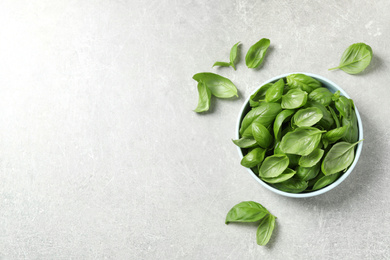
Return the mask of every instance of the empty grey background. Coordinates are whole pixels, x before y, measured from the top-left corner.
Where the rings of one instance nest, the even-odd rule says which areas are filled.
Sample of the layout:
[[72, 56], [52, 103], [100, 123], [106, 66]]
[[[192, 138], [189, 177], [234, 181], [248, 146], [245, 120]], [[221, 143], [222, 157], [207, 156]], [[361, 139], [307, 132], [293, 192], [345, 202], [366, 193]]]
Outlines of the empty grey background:
[[[3, 0], [0, 4], [0, 259], [390, 259], [389, 116], [390, 2], [386, 0], [370, 1], [253, 1], [192, 1], [188, 0], [128, 1], [25, 1]], [[363, 120], [365, 140], [360, 160], [352, 174], [337, 188], [318, 197], [306, 199], [291, 199], [274, 194], [257, 183], [240, 164], [236, 148], [231, 141], [239, 111], [245, 99], [265, 80], [278, 75], [296, 71], [310, 72], [326, 77], [341, 86], [353, 98]], [[224, 224], [225, 215], [234, 204], [245, 200], [253, 200], [261, 203], [277, 216], [277, 226], [269, 245], [261, 247], [256, 244], [256, 224]], [[239, 90], [239, 98], [227, 100], [213, 99], [211, 112], [201, 115], [192, 112], [197, 104], [198, 95], [193, 75], [203, 71], [214, 72], [233, 80]], [[364, 42], [372, 46], [374, 57], [368, 69], [360, 75], [350, 75], [340, 71], [327, 71], [331, 67], [337, 66], [342, 53], [351, 43]], [[263, 37], [271, 39], [271, 46], [260, 69], [254, 70], [246, 68], [243, 57], [250, 46]], [[238, 41], [242, 42], [237, 70], [211, 67], [214, 61], [228, 61], [230, 47]]]

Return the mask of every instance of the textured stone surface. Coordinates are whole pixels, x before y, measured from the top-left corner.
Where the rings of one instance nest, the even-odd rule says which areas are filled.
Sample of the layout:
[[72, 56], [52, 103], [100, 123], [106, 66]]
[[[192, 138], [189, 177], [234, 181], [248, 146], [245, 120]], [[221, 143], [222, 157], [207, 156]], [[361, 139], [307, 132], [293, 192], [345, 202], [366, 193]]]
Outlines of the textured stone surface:
[[[390, 2], [386, 0], [370, 1], [270, 1], [192, 1], [188, 0], [130, 1], [25, 1], [3, 0], [0, 6], [0, 259], [315, 259], [390, 259], [389, 122]], [[231, 143], [239, 110], [247, 96], [265, 80], [283, 73], [296, 71], [311, 72], [328, 78], [344, 88], [354, 100], [363, 119], [365, 139], [361, 158], [354, 172], [336, 189], [318, 197], [307, 199], [292, 199], [279, 196], [263, 188], [240, 166], [236, 147]], [[244, 200], [259, 201], [278, 217], [275, 233], [267, 247], [256, 246], [256, 225], [224, 225], [225, 215], [233, 205]], [[216, 72], [231, 79], [239, 89], [239, 98], [231, 100], [213, 100], [210, 114], [198, 115], [192, 111], [197, 105], [196, 83], [192, 79], [193, 74], [203, 71]], [[372, 64], [363, 74], [353, 76], [340, 71], [326, 70], [337, 65], [341, 55], [348, 45], [362, 41], [372, 46], [374, 53]], [[264, 37], [271, 39], [271, 47], [259, 71], [246, 68], [243, 58], [250, 45]], [[239, 40], [243, 43], [240, 49], [241, 59], [235, 72], [230, 68], [210, 68], [214, 62], [228, 60], [230, 47]]]

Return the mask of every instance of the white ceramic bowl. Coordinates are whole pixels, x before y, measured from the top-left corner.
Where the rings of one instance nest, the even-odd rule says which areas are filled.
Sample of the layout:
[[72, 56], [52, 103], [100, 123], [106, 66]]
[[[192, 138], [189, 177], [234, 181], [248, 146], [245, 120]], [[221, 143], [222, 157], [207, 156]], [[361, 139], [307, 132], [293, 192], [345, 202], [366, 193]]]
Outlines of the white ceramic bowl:
[[[300, 198], [311, 197], [319, 195], [331, 190], [337, 186], [347, 178], [356, 166], [362, 150], [363, 142], [360, 142], [357, 146], [354, 161], [345, 173], [340, 176], [336, 181], [329, 185], [319, 190], [303, 193], [291, 193], [282, 191], [275, 188], [260, 179], [251, 169], [247, 168], [248, 171], [252, 177], [267, 189], [271, 191], [284, 196], [296, 198]], [[315, 74], [302, 72], [295, 72], [277, 76], [266, 81], [262, 83], [259, 87], [265, 84], [269, 83], [274, 82], [291, 74], [299, 73], [304, 74], [313, 78], [321, 82], [323, 86], [329, 89], [333, 93], [339, 90], [342, 95], [348, 98], [350, 98], [349, 96], [343, 89], [333, 82], [321, 76]], [[243, 119], [246, 114], [250, 109], [249, 101], [250, 95], [246, 100], [240, 111], [236, 126], [236, 139], [240, 139], [239, 133], [240, 125]], [[355, 105], [355, 112], [357, 117], [359, 134], [359, 140], [363, 140], [363, 128], [361, 118], [358, 111], [357, 107]], [[239, 152], [240, 160], [243, 158], [243, 154], [241, 148], [237, 147]], [[256, 88], [251, 94], [251, 95], [255, 93], [258, 88]]]

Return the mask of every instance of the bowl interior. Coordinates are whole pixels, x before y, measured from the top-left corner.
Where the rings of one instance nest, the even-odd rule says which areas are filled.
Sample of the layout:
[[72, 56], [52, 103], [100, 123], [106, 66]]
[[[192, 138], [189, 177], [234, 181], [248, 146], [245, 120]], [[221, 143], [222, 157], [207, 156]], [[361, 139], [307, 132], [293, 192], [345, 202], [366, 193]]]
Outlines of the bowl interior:
[[[289, 197], [300, 198], [310, 197], [319, 195], [324, 193], [334, 188], [344, 181], [353, 170], [356, 165], [361, 153], [363, 142], [360, 142], [356, 148], [354, 161], [345, 173], [340, 176], [336, 181], [329, 185], [319, 190], [310, 192], [302, 193], [290, 193], [279, 190], [275, 188], [263, 181], [250, 169], [246, 168], [251, 175], [262, 185], [269, 190], [281, 195]], [[333, 93], [339, 90], [342, 95], [350, 99], [350, 97], [343, 89], [333, 82], [325, 78], [315, 74], [310, 73], [298, 72], [294, 72], [277, 76], [266, 81], [259, 86], [269, 83], [274, 82], [289, 75], [298, 73], [307, 75], [321, 82], [323, 86], [329, 89]], [[236, 139], [240, 139], [239, 132], [240, 126], [244, 116], [248, 113], [251, 108], [249, 104], [250, 95], [246, 100], [240, 111], [240, 112], [236, 127]], [[358, 123], [359, 136], [359, 140], [363, 140], [363, 130], [362, 123], [360, 115], [356, 106], [355, 107], [355, 111]], [[239, 154], [241, 158], [244, 156], [241, 148], [237, 147]], [[255, 93], [258, 88], [256, 88], [251, 94], [251, 95]]]

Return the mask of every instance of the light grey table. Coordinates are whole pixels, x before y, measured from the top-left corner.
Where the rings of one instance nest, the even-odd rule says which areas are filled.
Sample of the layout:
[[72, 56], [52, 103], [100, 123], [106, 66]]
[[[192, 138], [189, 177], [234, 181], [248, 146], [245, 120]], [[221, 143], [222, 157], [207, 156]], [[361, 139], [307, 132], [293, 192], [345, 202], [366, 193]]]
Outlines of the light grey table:
[[[187, 0], [131, 1], [23, 1], [3, 0], [0, 4], [0, 259], [390, 259], [389, 118], [390, 2], [386, 0], [370, 1], [250, 1], [191, 1]], [[240, 165], [236, 148], [231, 142], [239, 110], [247, 96], [264, 81], [277, 75], [297, 71], [315, 73], [334, 81], [351, 95], [362, 116], [365, 140], [361, 157], [355, 171], [337, 188], [318, 197], [307, 199], [291, 199], [274, 194], [261, 186]], [[225, 215], [233, 205], [244, 200], [258, 201], [278, 217], [275, 232], [268, 246], [260, 248], [255, 241], [256, 225], [224, 225]], [[228, 100], [212, 100], [212, 112], [202, 115], [194, 113], [198, 97], [193, 74], [204, 71], [215, 72], [232, 80], [239, 89], [239, 98]], [[351, 43], [364, 42], [372, 47], [374, 54], [371, 66], [361, 75], [349, 75], [341, 71], [327, 71], [338, 64], [342, 53]], [[246, 68], [243, 57], [250, 46], [264, 36], [272, 41], [263, 65], [258, 71]], [[237, 71], [227, 68], [210, 68], [216, 60], [228, 60], [230, 47], [238, 41], [242, 43]]]

